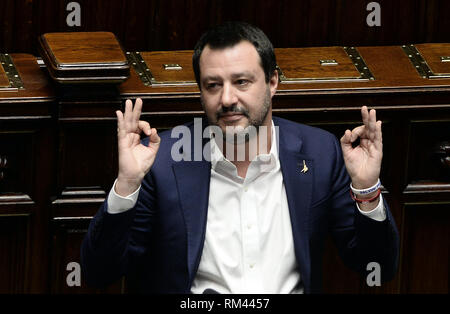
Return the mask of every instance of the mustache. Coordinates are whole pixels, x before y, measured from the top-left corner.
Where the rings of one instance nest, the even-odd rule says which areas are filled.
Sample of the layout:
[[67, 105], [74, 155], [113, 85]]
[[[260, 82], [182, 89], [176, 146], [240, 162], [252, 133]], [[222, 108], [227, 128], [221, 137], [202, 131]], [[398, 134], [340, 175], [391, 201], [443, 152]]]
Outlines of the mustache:
[[248, 118], [249, 118], [249, 113], [247, 109], [240, 107], [235, 106], [237, 105], [232, 105], [234, 106], [226, 107], [222, 106], [216, 113], [216, 118], [218, 119], [228, 113], [234, 113], [241, 114]]

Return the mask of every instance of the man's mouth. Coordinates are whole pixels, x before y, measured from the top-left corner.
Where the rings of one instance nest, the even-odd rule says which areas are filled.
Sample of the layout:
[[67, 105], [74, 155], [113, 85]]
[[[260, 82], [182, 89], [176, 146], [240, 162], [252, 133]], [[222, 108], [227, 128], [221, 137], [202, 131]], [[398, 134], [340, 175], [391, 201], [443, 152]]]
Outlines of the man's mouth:
[[232, 112], [228, 113], [224, 113], [219, 116], [219, 119], [221, 119], [226, 122], [232, 122], [237, 121], [244, 117], [245, 116], [243, 113], [239, 113]]

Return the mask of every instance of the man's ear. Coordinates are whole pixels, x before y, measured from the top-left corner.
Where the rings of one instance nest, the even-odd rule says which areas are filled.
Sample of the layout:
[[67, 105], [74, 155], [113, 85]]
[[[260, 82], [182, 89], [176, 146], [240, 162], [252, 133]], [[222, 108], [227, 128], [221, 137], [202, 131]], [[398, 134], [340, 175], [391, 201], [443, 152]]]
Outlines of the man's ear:
[[275, 94], [277, 90], [279, 80], [278, 71], [275, 69], [269, 81], [269, 85], [271, 93], [271, 97], [273, 97]]

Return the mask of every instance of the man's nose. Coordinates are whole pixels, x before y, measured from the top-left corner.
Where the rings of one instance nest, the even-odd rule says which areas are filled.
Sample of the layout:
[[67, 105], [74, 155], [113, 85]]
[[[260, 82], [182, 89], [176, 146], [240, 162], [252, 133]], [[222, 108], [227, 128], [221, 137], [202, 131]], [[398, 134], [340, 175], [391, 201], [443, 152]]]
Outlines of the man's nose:
[[234, 89], [232, 85], [227, 83], [226, 82], [223, 86], [222, 92], [221, 103], [222, 101], [222, 106], [227, 107], [229, 107], [237, 103], [237, 97]]

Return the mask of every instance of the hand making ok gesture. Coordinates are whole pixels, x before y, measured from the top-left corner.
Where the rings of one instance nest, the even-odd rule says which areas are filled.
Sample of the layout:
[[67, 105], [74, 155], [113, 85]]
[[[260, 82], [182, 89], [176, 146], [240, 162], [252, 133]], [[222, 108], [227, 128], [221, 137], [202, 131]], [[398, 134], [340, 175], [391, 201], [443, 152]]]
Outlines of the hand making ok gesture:
[[[345, 164], [352, 181], [352, 186], [357, 189], [363, 189], [368, 188], [376, 184], [379, 178], [383, 153], [382, 135], [381, 126], [381, 121], [376, 121], [376, 112], [373, 108], [369, 113], [367, 106], [363, 106], [361, 110], [363, 125], [356, 127], [352, 131], [346, 130], [340, 141], [343, 153]], [[352, 143], [359, 137], [361, 142], [357, 147], [352, 147]]]
[[[139, 120], [142, 108], [142, 101], [139, 97], [135, 103], [134, 109], [131, 100], [127, 99], [125, 106], [125, 112], [116, 111], [117, 119], [118, 145], [119, 165], [119, 169], [115, 192], [122, 196], [126, 196], [134, 192], [140, 185], [145, 175], [150, 169], [153, 164], [160, 145], [160, 139], [155, 128], [151, 128], [148, 122]], [[143, 131], [149, 138], [149, 145], [146, 146], [140, 143], [140, 135]]]

